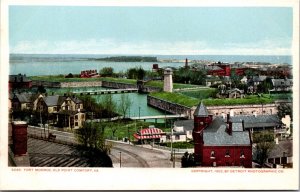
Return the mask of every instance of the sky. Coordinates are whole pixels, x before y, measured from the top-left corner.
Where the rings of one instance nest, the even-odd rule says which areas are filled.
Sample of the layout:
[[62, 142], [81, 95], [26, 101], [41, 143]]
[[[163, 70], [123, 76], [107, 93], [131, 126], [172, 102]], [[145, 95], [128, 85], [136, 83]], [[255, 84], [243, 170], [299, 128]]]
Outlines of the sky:
[[291, 55], [293, 23], [292, 8], [276, 7], [198, 7], [122, 7], [56, 6], [9, 6], [9, 39], [10, 53], [53, 54], [107, 54], [140, 55], [234, 55]]

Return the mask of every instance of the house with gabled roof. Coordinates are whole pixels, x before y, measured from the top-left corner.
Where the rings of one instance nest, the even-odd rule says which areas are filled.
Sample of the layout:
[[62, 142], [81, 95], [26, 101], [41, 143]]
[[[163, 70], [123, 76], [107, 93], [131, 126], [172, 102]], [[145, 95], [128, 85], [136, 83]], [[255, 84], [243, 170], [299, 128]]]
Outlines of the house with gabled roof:
[[273, 89], [270, 91], [292, 91], [293, 83], [293, 79], [272, 79], [271, 82], [272, 80]]
[[78, 98], [74, 96], [70, 96], [50, 95], [51, 96], [41, 94], [34, 102], [34, 110], [48, 113], [52, 118], [52, 121], [61, 127], [76, 128], [78, 128], [82, 126], [85, 120], [85, 115], [82, 101]]
[[249, 131], [245, 130], [242, 123], [232, 123], [228, 117], [227, 121], [220, 117], [214, 117], [208, 113], [206, 106], [201, 102], [197, 107], [194, 114], [194, 126], [193, 133], [195, 158], [196, 164], [207, 167], [210, 166], [230, 166], [252, 168], [252, 143]]
[[15, 111], [29, 110], [32, 109], [33, 106], [32, 105], [34, 98], [35, 100], [35, 95], [31, 93], [13, 93], [11, 97], [12, 109]]

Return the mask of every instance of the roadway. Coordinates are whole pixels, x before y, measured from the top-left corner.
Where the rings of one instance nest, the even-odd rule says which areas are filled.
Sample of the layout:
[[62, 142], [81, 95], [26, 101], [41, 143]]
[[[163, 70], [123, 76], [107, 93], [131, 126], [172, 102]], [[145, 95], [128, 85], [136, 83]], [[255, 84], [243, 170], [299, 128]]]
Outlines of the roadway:
[[[168, 151], [154, 149], [149, 145], [137, 146], [127, 143], [114, 141], [110, 141], [113, 145], [113, 146], [109, 155], [112, 159], [113, 165], [116, 169], [120, 167], [120, 154], [121, 156], [121, 167], [134, 168], [141, 168], [146, 167], [159, 168], [157, 167], [166, 168], [171, 168], [173, 164], [170, 160], [170, 152]], [[64, 132], [51, 129], [50, 128], [49, 132], [57, 136], [55, 140], [57, 142], [61, 141], [71, 143], [78, 143], [73, 133]], [[43, 128], [28, 126], [28, 134], [34, 135], [39, 137], [45, 133]], [[176, 161], [176, 167], [180, 167], [180, 163]], [[46, 135], [48, 134], [48, 130], [45, 128]]]

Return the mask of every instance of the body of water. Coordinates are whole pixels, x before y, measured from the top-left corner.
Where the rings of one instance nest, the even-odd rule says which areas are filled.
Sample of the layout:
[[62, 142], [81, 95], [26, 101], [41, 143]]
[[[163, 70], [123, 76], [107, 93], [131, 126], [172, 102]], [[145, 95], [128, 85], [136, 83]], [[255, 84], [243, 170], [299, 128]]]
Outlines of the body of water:
[[[28, 75], [26, 76], [45, 75], [56, 75], [61, 74], [65, 75], [69, 73], [78, 74], [83, 70], [87, 70], [94, 69], [98, 70], [98, 71], [104, 67], [113, 67], [115, 72], [119, 72], [121, 71], [126, 72], [127, 69], [134, 67], [141, 67], [146, 70], [152, 69], [153, 62], [108, 62], [104, 61], [88, 60], [98, 58], [108, 57], [112, 55], [46, 55], [24, 54], [11, 54], [10, 57], [10, 63], [9, 74], [18, 74], [20, 73]], [[235, 62], [265, 62], [279, 64], [277, 63], [284, 64], [282, 63], [291, 64], [291, 56], [252, 56], [230, 55], [186, 55], [182, 56], [178, 55], [158, 55], [157, 58], [160, 59], [177, 59], [184, 60], [186, 57], [190, 60], [198, 60], [219, 61], [232, 63]], [[159, 67], [165, 67], [169, 66], [176, 67], [184, 66], [184, 63], [177, 63], [159, 62]]]

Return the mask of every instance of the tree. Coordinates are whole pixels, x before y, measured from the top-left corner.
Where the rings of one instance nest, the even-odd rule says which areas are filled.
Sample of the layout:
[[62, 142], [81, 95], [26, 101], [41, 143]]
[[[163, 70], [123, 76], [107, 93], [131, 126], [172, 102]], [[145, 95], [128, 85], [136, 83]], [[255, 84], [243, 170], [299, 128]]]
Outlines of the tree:
[[263, 93], [268, 93], [269, 91], [269, 90], [273, 89], [273, 85], [271, 80], [272, 79], [268, 77], [268, 78], [265, 79], [262, 83], [257, 86], [258, 92]]
[[137, 79], [139, 80], [143, 80], [146, 74], [146, 71], [141, 67], [140, 66], [137, 70]]
[[100, 75], [103, 76], [112, 76], [114, 73], [114, 69], [111, 67], [105, 67], [100, 70]]
[[106, 94], [108, 95], [104, 95], [102, 99], [101, 106], [102, 104], [103, 108], [107, 114], [109, 118], [110, 117], [113, 117], [114, 113], [115, 115], [116, 106], [115, 102], [114, 102], [111, 94]]
[[46, 93], [46, 90], [44, 86], [43, 85], [39, 85], [41, 86], [38, 86], [37, 91], [37, 93], [41, 94]]
[[232, 81], [234, 87], [238, 87], [241, 83], [240, 79], [241, 81], [241, 77], [237, 75], [234, 69], [233, 70], [232, 68], [230, 77]]
[[255, 157], [258, 163], [262, 166], [266, 161], [268, 157], [271, 150], [273, 149], [274, 145], [274, 135], [272, 132], [266, 131], [261, 131], [263, 132], [255, 133], [253, 135], [253, 141], [255, 144], [256, 153], [256, 157]]
[[291, 105], [284, 103], [280, 103], [277, 108], [278, 112], [278, 114], [277, 112], [279, 118], [281, 119], [282, 118], [286, 116], [284, 115], [290, 115], [290, 116], [292, 120], [293, 114], [293, 109]]
[[104, 135], [104, 130], [101, 126], [100, 128], [100, 124], [91, 122], [85, 122], [82, 128], [77, 129], [76, 133], [76, 137], [79, 143], [83, 145], [84, 147], [98, 149], [102, 151], [105, 151], [106, 149]]
[[126, 116], [126, 114], [132, 103], [132, 102], [127, 94], [123, 94], [122, 93], [120, 102], [119, 106], [119, 110], [120, 109], [124, 119]]
[[127, 70], [127, 76], [130, 80], [131, 79], [143, 80], [146, 74], [146, 71], [140, 66], [139, 68], [135, 67], [136, 68], [131, 68]]

